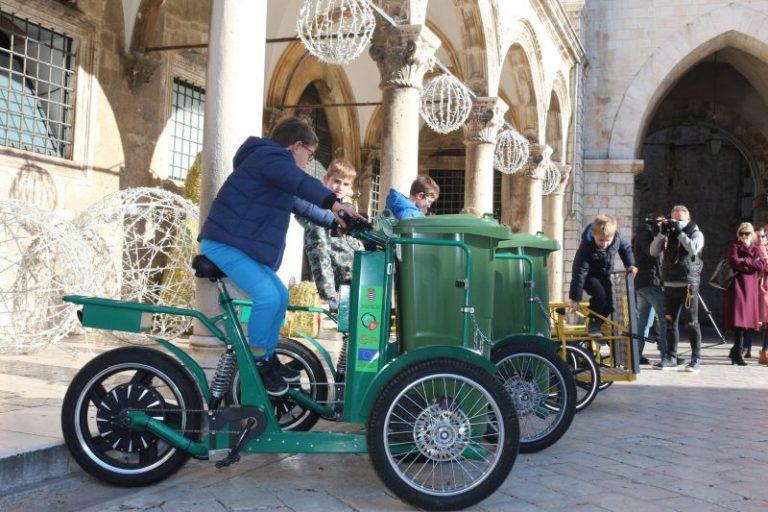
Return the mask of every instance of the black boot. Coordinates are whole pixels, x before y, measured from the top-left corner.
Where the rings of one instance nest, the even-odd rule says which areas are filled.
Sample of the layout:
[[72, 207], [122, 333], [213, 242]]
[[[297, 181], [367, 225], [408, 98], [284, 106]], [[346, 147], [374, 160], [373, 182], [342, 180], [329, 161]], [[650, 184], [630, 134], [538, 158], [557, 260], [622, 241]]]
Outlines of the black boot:
[[743, 330], [737, 333], [735, 342], [729, 353], [729, 357], [732, 365], [746, 366], [747, 364], [744, 360], [742, 354], [742, 342]]

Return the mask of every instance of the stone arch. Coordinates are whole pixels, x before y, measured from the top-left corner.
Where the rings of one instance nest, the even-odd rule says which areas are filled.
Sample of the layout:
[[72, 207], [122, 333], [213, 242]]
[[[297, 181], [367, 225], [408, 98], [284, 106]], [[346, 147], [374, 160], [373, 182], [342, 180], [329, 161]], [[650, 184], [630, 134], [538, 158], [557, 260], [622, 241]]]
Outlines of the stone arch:
[[[458, 55], [450, 40], [442, 30], [433, 22], [427, 19], [426, 25], [439, 39], [441, 43], [437, 51], [445, 51], [448, 55], [450, 62], [449, 68], [456, 78], [463, 83], [465, 82], [463, 68]], [[435, 74], [440, 73], [436, 68], [433, 70]]]
[[622, 99], [611, 127], [608, 146], [608, 159], [633, 159], [638, 157], [644, 135], [658, 105], [672, 85], [692, 67], [706, 56], [727, 46], [738, 48], [752, 54], [759, 54], [763, 61], [768, 61], [768, 47], [765, 43], [762, 28], [768, 21], [768, 15], [743, 5], [729, 4], [697, 18], [677, 31], [660, 45], [656, 51], [650, 55], [633, 79]]
[[491, 5], [488, 0], [454, 0], [454, 7], [461, 25], [462, 51], [464, 74], [464, 82], [475, 92], [480, 96], [495, 96], [498, 92], [499, 82], [498, 78], [500, 66], [496, 64], [499, 60], [496, 43], [497, 36], [496, 31], [497, 22]]
[[[316, 86], [323, 104], [346, 103], [355, 103], [354, 94], [343, 67], [327, 65], [312, 57], [300, 42], [290, 43], [282, 54], [270, 80], [266, 95], [266, 107], [270, 111], [265, 117], [265, 134], [272, 125], [284, 112], [292, 113], [292, 109], [284, 106], [296, 105], [301, 95], [310, 83]], [[359, 168], [361, 163], [360, 152], [360, 135], [358, 114], [356, 108], [326, 108], [325, 112], [330, 126], [334, 157], [346, 158]]]
[[135, 2], [127, 2], [123, 0], [124, 27], [126, 38], [126, 49], [130, 51], [142, 53], [145, 51], [155, 33], [155, 30], [160, 17], [160, 13], [165, 0], [139, 0], [138, 6]]
[[564, 161], [565, 147], [565, 140], [563, 126], [563, 120], [564, 116], [562, 111], [560, 102], [554, 90], [552, 90], [551, 97], [547, 114], [545, 132], [545, 143], [551, 147], [553, 151], [550, 158], [554, 162], [562, 163]]
[[[543, 56], [541, 47], [532, 25], [529, 21], [524, 19], [518, 21], [512, 28], [507, 40], [500, 47], [503, 58], [499, 80], [503, 80], [505, 67], [510, 66], [513, 73], [514, 85], [511, 90], [505, 90], [506, 96], [510, 99], [508, 115], [519, 118], [520, 124], [520, 131], [527, 137], [539, 141], [544, 135], [542, 128], [544, 124], [542, 118], [546, 110], [546, 103], [550, 98], [543, 98], [543, 92], [545, 88], [545, 75], [543, 65]], [[504, 89], [500, 84], [500, 90]]]
[[558, 71], [554, 80], [551, 91], [547, 114], [546, 131], [545, 143], [553, 148], [552, 160], [561, 163], [566, 163], [565, 153], [567, 145], [567, 139], [568, 127], [571, 116], [570, 98], [568, 94], [566, 83], [562, 73]]

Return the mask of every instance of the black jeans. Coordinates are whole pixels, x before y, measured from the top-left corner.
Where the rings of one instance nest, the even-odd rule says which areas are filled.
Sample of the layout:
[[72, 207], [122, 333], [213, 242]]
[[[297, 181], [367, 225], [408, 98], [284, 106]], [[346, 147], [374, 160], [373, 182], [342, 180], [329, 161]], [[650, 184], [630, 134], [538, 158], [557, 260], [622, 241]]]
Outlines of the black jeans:
[[[677, 358], [677, 350], [680, 337], [679, 326], [680, 314], [685, 309], [687, 318], [692, 360], [701, 358], [701, 331], [698, 318], [699, 288], [698, 284], [680, 287], [664, 286], [664, 313], [667, 330], [667, 343], [668, 349], [666, 355], [674, 360]], [[671, 316], [672, 320], [666, 317]]]
[[[593, 311], [607, 318], [613, 311], [612, 284], [611, 280], [609, 276], [602, 277], [587, 277], [584, 287], [584, 290], [590, 295], [589, 308]], [[603, 320], [594, 317], [591, 321], [598, 325], [602, 324]]]

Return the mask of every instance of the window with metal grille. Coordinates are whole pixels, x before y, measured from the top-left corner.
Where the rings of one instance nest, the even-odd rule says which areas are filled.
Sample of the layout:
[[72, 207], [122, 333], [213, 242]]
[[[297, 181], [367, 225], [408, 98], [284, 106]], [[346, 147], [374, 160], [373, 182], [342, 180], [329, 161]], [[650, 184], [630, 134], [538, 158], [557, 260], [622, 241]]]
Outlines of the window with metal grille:
[[204, 89], [175, 77], [173, 84], [172, 112], [171, 114], [172, 128], [170, 150], [170, 178], [181, 180], [185, 179], [188, 171], [203, 146], [203, 131], [205, 99], [205, 93]]
[[74, 95], [76, 43], [72, 38], [0, 9], [0, 145], [52, 156], [71, 158]]
[[370, 196], [370, 211], [372, 215], [376, 215], [379, 211], [381, 170], [381, 161], [377, 158], [372, 160], [372, 174]]
[[458, 214], [464, 206], [464, 184], [465, 182], [463, 170], [457, 170], [433, 169], [429, 171], [429, 175], [437, 183], [440, 188], [439, 198], [430, 208], [430, 212], [437, 215], [444, 214]]
[[[430, 170], [429, 174], [436, 182], [440, 187], [440, 195], [438, 201], [431, 206], [430, 212], [436, 214], [452, 214], [459, 213], [464, 206], [464, 174], [463, 170]], [[501, 173], [494, 171], [493, 182], [493, 213], [496, 219], [501, 219]]]

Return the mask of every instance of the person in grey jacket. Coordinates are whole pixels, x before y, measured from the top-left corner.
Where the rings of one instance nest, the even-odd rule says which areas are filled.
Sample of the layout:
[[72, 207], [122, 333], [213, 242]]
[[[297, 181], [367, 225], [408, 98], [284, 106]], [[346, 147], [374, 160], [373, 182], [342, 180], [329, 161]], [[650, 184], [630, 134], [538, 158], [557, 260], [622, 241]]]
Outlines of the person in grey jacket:
[[667, 333], [667, 349], [660, 362], [653, 367], [662, 370], [678, 370], [677, 349], [680, 336], [678, 324], [682, 310], [686, 311], [691, 349], [691, 358], [685, 369], [695, 373], [700, 371], [701, 357], [701, 332], [698, 316], [699, 290], [703, 263], [701, 254], [704, 246], [704, 235], [695, 223], [691, 221], [689, 209], [682, 205], [672, 207], [670, 219], [662, 223], [661, 229], [651, 244], [651, 255], [662, 258], [662, 278], [664, 290], [664, 317]]

